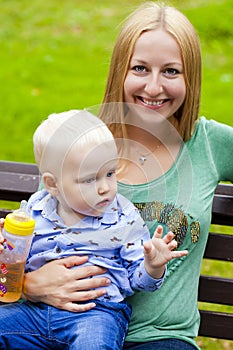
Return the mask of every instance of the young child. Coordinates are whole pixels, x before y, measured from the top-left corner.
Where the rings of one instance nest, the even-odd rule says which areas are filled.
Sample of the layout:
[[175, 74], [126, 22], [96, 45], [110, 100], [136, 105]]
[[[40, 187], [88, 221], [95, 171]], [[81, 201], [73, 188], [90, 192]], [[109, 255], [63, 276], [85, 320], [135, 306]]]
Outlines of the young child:
[[[97, 265], [106, 269], [106, 277], [111, 281], [106, 294], [94, 301], [93, 308], [87, 312], [75, 313], [57, 309], [42, 303], [32, 303], [26, 300], [21, 304], [11, 304], [2, 306], [1, 313], [7, 312], [9, 321], [9, 311], [13, 320], [12, 329], [8, 321], [1, 325], [0, 339], [1, 349], [14, 349], [14, 343], [26, 349], [30, 343], [33, 349], [49, 348], [55, 344], [56, 349], [69, 347], [69, 349], [121, 349], [126, 335], [132, 307], [123, 300], [133, 294], [135, 290], [153, 291], [161, 287], [164, 280], [166, 269], [165, 265], [169, 260], [187, 255], [187, 251], [173, 251], [176, 245], [171, 232], [162, 239], [162, 228], [158, 227], [152, 239], [150, 239], [149, 232], [137, 210], [130, 201], [117, 193], [116, 171], [117, 167], [117, 150], [114, 139], [108, 128], [102, 121], [86, 111], [73, 111], [50, 115], [37, 129], [33, 137], [35, 158], [42, 176], [44, 188], [33, 195], [28, 202], [28, 209], [36, 222], [34, 237], [26, 266], [26, 272], [33, 271], [53, 260], [75, 255], [89, 255], [87, 265]], [[20, 331], [15, 325], [15, 321], [20, 325]]]

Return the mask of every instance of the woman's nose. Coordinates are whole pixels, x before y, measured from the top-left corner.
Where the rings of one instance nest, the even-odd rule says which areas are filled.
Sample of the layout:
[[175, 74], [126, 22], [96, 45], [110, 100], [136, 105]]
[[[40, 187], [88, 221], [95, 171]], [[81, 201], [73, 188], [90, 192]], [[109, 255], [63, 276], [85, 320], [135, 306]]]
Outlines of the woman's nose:
[[163, 91], [162, 78], [157, 73], [153, 74], [151, 73], [147, 78], [145, 89], [145, 92], [151, 97], [155, 97]]

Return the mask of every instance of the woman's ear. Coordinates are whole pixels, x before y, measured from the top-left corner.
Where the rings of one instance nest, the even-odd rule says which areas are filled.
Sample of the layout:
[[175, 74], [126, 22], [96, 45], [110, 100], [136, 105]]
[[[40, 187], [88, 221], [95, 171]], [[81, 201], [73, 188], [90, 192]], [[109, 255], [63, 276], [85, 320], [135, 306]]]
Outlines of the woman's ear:
[[59, 193], [58, 187], [57, 186], [57, 182], [55, 177], [52, 173], [48, 172], [46, 172], [42, 175], [42, 179], [44, 184], [45, 189], [53, 196], [57, 196]]

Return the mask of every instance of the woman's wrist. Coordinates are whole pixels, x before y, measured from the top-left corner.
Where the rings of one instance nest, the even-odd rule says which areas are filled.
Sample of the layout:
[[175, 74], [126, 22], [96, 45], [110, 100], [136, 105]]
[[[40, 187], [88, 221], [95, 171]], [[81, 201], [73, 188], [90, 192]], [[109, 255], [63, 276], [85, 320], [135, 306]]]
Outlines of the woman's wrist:
[[22, 299], [29, 300], [33, 302], [37, 302], [40, 301], [40, 295], [39, 297], [38, 292], [39, 290], [41, 293], [41, 288], [39, 288], [39, 277], [37, 273], [35, 272], [29, 272], [31, 273], [26, 273], [24, 276], [23, 288], [22, 293]]

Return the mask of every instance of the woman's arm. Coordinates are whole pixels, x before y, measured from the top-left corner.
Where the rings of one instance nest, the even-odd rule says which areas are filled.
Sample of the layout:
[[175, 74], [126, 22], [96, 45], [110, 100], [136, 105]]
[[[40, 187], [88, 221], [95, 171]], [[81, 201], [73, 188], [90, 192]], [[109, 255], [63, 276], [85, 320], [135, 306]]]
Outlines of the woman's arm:
[[[75, 312], [80, 312], [89, 310], [95, 307], [95, 303], [89, 301], [106, 294], [106, 290], [100, 287], [108, 286], [110, 284], [110, 280], [105, 277], [93, 278], [88, 278], [96, 275], [103, 274], [106, 270], [97, 266], [87, 266], [74, 269], [70, 269], [71, 267], [81, 265], [87, 261], [88, 257], [71, 256], [67, 258], [56, 260], [48, 263], [37, 270], [26, 274], [25, 275], [23, 290], [24, 297], [33, 302], [42, 302], [64, 310]], [[96, 290], [95, 288], [101, 288]]]
[[[61, 309], [74, 312], [80, 312], [89, 310], [95, 307], [95, 303], [89, 301], [106, 294], [106, 290], [100, 287], [108, 286], [110, 284], [110, 280], [105, 277], [93, 278], [87, 278], [93, 276], [100, 275], [106, 272], [106, 269], [96, 266], [90, 266], [80, 267], [76, 269], [69, 269], [72, 267], [84, 264], [88, 260], [87, 256], [73, 256], [66, 258], [52, 261], [43, 266], [39, 269], [29, 273], [25, 274], [23, 289], [23, 294], [25, 298], [33, 302], [43, 302]], [[4, 219], [0, 218], [0, 252], [1, 254], [3, 237], [1, 233], [4, 223]]]

